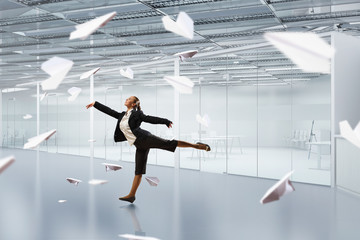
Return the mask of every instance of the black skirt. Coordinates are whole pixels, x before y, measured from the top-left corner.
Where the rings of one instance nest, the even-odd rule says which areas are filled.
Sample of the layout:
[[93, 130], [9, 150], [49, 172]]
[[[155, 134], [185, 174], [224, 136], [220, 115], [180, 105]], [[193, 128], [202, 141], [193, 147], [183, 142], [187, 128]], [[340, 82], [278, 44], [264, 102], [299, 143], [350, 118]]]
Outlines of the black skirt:
[[152, 134], [140, 139], [138, 137], [133, 144], [136, 146], [135, 165], [135, 175], [145, 174], [146, 172], [146, 166], [147, 162], [148, 154], [151, 148], [167, 150], [168, 151], [174, 152], [178, 144], [178, 140], [167, 140], [156, 136]]

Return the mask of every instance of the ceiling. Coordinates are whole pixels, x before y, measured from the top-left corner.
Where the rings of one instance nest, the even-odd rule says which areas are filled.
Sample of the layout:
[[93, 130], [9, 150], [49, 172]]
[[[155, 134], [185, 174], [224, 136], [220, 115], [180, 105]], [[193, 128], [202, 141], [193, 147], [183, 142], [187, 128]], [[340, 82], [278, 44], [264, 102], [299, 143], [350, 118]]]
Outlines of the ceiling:
[[[47, 79], [48, 75], [40, 69], [42, 63], [54, 56], [62, 57], [74, 61], [74, 66], [59, 88], [64, 89], [74, 86], [85, 87], [89, 85], [88, 80], [80, 80], [79, 75], [96, 67], [102, 67], [96, 75], [96, 84], [107, 86], [135, 85], [150, 86], [166, 84], [162, 76], [174, 74], [174, 53], [195, 49], [200, 52], [192, 58], [180, 63], [180, 74], [191, 78], [196, 84], [215, 85], [231, 84], [236, 85], [251, 85], [255, 82], [276, 84], [307, 81], [321, 75], [316, 73], [304, 73], [287, 58], [264, 39], [263, 34], [269, 31], [288, 31], [315, 32], [329, 42], [331, 31], [340, 31], [356, 36], [360, 35], [360, 0], [174, 0], [27, 0], [0, 0], [0, 89], [8, 88]], [[161, 20], [163, 16], [168, 15], [175, 20], [179, 11], [185, 11], [194, 21], [194, 39], [189, 40], [165, 30]], [[115, 10], [118, 14], [106, 25], [85, 40], [69, 40], [70, 32], [76, 30], [74, 26]], [[131, 66], [134, 71], [134, 80], [126, 79], [119, 74], [120, 68]]]

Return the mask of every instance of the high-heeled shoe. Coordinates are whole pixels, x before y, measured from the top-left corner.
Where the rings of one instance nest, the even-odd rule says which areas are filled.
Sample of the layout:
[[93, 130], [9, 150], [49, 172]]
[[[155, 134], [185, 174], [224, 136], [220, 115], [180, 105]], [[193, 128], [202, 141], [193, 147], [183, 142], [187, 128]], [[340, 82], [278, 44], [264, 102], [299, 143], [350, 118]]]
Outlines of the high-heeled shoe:
[[205, 150], [207, 151], [211, 151], [211, 149], [209, 145], [207, 144], [202, 143], [200, 142], [195, 143], [198, 144], [205, 145], [206, 146]]
[[120, 197], [119, 200], [126, 201], [132, 203], [134, 202], [136, 198], [135, 199], [135, 195], [134, 197], [130, 197], [124, 198], [125, 197]]

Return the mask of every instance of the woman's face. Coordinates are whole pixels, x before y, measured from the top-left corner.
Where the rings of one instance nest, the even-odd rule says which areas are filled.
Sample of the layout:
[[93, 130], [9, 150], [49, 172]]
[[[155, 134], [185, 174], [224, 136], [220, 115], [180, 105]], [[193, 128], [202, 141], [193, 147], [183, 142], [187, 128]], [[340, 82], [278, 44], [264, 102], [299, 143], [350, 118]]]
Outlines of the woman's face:
[[133, 96], [132, 96], [128, 98], [127, 98], [124, 104], [125, 106], [130, 108], [135, 106], [135, 100]]

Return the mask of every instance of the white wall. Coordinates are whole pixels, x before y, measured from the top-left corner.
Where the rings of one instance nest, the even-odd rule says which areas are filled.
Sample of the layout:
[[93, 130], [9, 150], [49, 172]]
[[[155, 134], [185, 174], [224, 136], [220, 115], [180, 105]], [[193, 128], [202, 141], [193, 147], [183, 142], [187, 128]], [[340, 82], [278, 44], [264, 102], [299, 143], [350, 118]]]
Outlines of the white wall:
[[354, 128], [360, 119], [360, 113], [359, 109], [360, 97], [359, 91], [360, 89], [360, 69], [359, 65], [360, 59], [360, 39], [355, 37], [346, 35], [346, 34], [335, 32], [332, 35], [332, 44], [336, 52], [332, 64], [332, 88], [333, 112], [334, 134], [339, 134], [339, 121], [348, 120], [351, 126]]
[[[332, 63], [332, 134], [332, 146], [334, 146], [335, 140], [334, 135], [339, 134], [339, 122], [347, 119], [351, 126], [354, 128], [360, 119], [359, 102], [360, 104], [360, 96], [359, 92], [360, 88], [360, 69], [359, 65], [360, 59], [360, 39], [346, 34], [335, 32], [332, 35], [332, 45], [335, 49], [335, 54]], [[347, 155], [335, 153], [335, 148], [332, 148], [332, 154], [333, 158], [332, 160], [333, 174], [336, 174], [336, 179], [341, 179], [342, 182], [347, 183], [357, 181], [353, 174], [347, 174], [355, 171], [360, 172], [360, 165], [359, 165], [352, 161], [358, 161], [358, 158], [348, 158]], [[346, 145], [341, 143], [339, 146], [336, 146], [336, 151], [344, 152]], [[332, 186], [343, 183], [335, 183], [335, 175], [331, 178], [333, 179]], [[335, 162], [337, 166], [341, 166], [341, 168], [335, 168]], [[353, 154], [357, 154], [354, 151]]]

